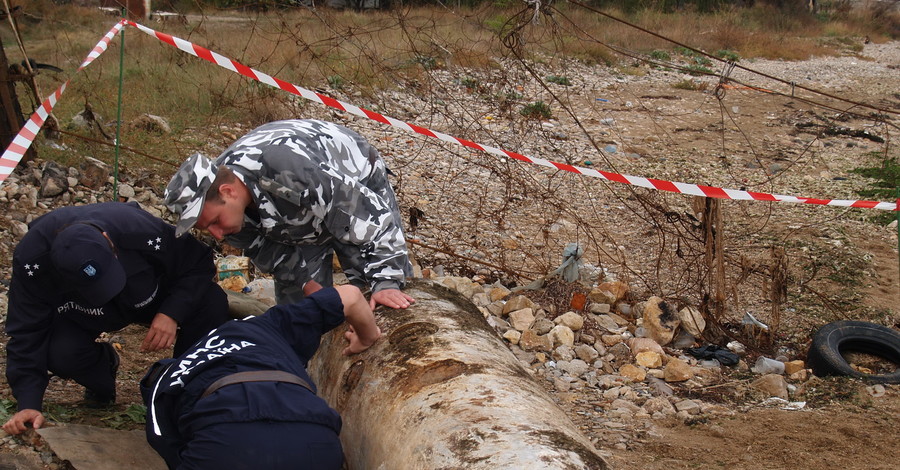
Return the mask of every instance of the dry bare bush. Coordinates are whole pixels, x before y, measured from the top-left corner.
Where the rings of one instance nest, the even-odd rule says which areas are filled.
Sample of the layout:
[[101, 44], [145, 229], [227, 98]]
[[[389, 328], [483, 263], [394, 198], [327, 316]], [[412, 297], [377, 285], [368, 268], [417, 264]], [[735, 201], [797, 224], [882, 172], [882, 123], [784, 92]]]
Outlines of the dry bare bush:
[[[376, 12], [339, 12], [326, 9], [286, 10], [265, 14], [195, 17], [184, 23], [151, 25], [286, 81], [401, 120], [473, 141], [560, 163], [655, 178], [764, 192], [814, 193], [821, 189], [789, 177], [821, 167], [809, 148], [817, 137], [773, 140], [766, 128], [741, 119], [717, 86], [724, 64], [678, 48], [660, 36], [703, 50], [735, 50], [755, 55], [802, 56], [827, 50], [823, 45], [784, 45], [787, 35], [811, 33], [808, 20], [781, 19], [770, 27], [781, 32], [770, 39], [750, 26], [773, 14], [764, 8], [708, 15], [640, 13], [630, 18], [660, 35], [656, 37], [577, 5], [546, 6], [538, 12], [522, 4], [510, 9], [487, 7], [471, 10], [403, 8]], [[815, 240], [823, 223], [863, 227], [861, 211], [812, 210], [767, 203], [728, 203], [696, 206], [690, 198], [581, 176], [491, 155], [353, 117], [260, 84], [183, 53], [130, 28], [125, 41], [125, 122], [144, 112], [168, 117], [175, 130], [171, 139], [126, 132], [122, 141], [161, 157], [169, 166], [135, 156], [127, 158], [126, 169], [153, 168], [162, 176], [194, 150], [213, 156], [244, 131], [269, 120], [293, 117], [319, 118], [342, 122], [366, 135], [380, 149], [393, 172], [413, 251], [423, 266], [444, 266], [447, 271], [518, 285], [554, 270], [566, 243], [577, 242], [585, 248], [584, 262], [596, 268], [589, 282], [611, 276], [632, 284], [635, 302], [651, 294], [702, 308], [709, 318], [726, 326], [750, 310], [766, 321], [781, 323], [781, 303], [812, 302], [828, 320], [849, 307], [824, 295], [826, 277], [840, 270], [811, 259], [810, 243], [788, 244], [792, 233], [808, 231]], [[46, 15], [28, 31], [31, 48], [73, 68], [113, 19], [91, 14], [53, 35], [47, 27], [67, 20]], [[119, 43], [114, 41], [107, 55], [75, 79], [56, 113], [70, 117], [87, 102], [108, 118], [115, 115]], [[708, 67], [711, 76], [698, 75], [687, 111], [668, 112], [657, 103], [671, 98], [681, 74], [664, 91], [632, 86], [652, 70], [689, 70], [691, 66]], [[801, 105], [792, 118], [834, 123], [834, 115], [790, 96], [755, 94], [772, 108]], [[70, 150], [42, 149], [46, 158], [75, 159], [88, 155], [109, 160], [111, 149], [95, 143], [71, 143]], [[609, 118], [613, 112], [647, 117], [634, 130]], [[521, 110], [537, 103], [547, 104], [552, 121], [534, 119]], [[865, 183], [857, 178], [832, 196], [853, 199], [852, 188]], [[872, 117], [875, 130], [889, 136], [895, 129]], [[705, 146], [699, 152], [685, 135], [698, 132]], [[669, 60], [651, 58], [658, 49], [672, 51]]]

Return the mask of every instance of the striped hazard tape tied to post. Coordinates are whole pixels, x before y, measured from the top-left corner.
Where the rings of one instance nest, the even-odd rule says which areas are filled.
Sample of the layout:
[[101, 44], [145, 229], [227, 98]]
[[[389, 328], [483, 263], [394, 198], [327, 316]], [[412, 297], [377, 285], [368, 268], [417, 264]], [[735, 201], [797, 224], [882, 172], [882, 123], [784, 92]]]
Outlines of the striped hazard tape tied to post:
[[[33, 142], [41, 128], [67, 86], [70, 80], [67, 80], [38, 107], [5, 151], [0, 158], [0, 185], [11, 174]], [[86, 67], [108, 48], [109, 43], [125, 25], [126, 21], [122, 20], [111, 29], [91, 51], [75, 73], [79, 72]]]
[[[247, 77], [309, 100], [358, 116], [408, 131], [495, 155], [551, 168], [602, 179], [651, 189], [691, 195], [724, 199], [803, 203], [808, 204], [889, 210], [896, 211], [900, 208], [900, 202], [885, 202], [861, 200], [845, 200], [801, 197], [723, 188], [662, 180], [622, 174], [581, 167], [523, 155], [506, 150], [473, 142], [409, 123], [329, 97], [284, 81], [249, 67], [202, 47], [131, 21], [121, 20], [94, 49], [79, 69], [81, 70], [107, 48], [110, 41], [125, 24], [135, 27], [145, 33], [190, 54]], [[0, 184], [9, 175], [31, 143], [64, 88], [65, 84], [41, 106], [0, 160]]]

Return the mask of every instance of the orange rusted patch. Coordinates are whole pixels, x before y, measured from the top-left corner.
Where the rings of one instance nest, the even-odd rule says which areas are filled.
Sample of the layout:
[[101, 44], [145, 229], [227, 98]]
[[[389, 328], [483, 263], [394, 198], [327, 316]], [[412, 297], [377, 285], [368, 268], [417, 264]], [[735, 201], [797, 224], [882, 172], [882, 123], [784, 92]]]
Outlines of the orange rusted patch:
[[580, 292], [573, 292], [571, 300], [570, 305], [572, 309], [577, 311], [582, 310], [585, 306], [587, 298], [586, 295]]

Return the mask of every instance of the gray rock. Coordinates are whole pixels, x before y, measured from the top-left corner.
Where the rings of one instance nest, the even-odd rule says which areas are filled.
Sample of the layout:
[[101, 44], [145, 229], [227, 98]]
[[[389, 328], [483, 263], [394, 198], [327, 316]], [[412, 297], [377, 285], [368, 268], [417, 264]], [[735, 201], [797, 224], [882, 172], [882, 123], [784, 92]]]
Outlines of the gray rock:
[[580, 344], [574, 347], [574, 352], [577, 357], [582, 360], [588, 363], [591, 363], [599, 357], [599, 353], [592, 347], [586, 344]]
[[557, 347], [553, 351], [552, 356], [554, 360], [561, 361], [570, 361], [575, 358], [575, 352], [571, 346], [562, 345]]
[[11, 220], [10, 222], [12, 234], [17, 238], [15, 239], [20, 240], [28, 231], [28, 225], [23, 222], [15, 220]]
[[40, 197], [55, 197], [67, 191], [69, 186], [68, 182], [67, 169], [52, 161], [49, 161], [45, 163], [40, 180]]
[[561, 370], [574, 377], [578, 377], [585, 373], [589, 370], [588, 364], [583, 361], [579, 359], [574, 359], [570, 361], [559, 361], [556, 366]]
[[553, 322], [545, 318], [541, 318], [536, 320], [532, 328], [535, 332], [541, 335], [546, 335], [551, 331], [554, 326]]
[[81, 175], [79, 181], [80, 184], [93, 190], [97, 190], [105, 184], [109, 178], [110, 170], [107, 164], [97, 159], [90, 157], [86, 157], [80, 166], [80, 171]]
[[119, 196], [127, 200], [135, 197], [135, 189], [130, 185], [123, 183], [119, 183], [117, 186]]

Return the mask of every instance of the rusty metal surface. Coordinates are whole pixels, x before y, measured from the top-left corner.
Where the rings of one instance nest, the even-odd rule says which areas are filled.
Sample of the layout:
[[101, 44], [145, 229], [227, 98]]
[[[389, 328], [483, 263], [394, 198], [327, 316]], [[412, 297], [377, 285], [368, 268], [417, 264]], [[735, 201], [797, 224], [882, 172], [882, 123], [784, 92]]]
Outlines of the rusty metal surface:
[[503, 468], [530, 469], [607, 469], [608, 465], [544, 389], [522, 366], [473, 305], [456, 292], [427, 281], [415, 281], [405, 290], [418, 301], [408, 310], [379, 310], [379, 324], [385, 336], [365, 353], [347, 358], [341, 355], [343, 328], [324, 337], [319, 354], [310, 366], [310, 372], [319, 387], [319, 394], [340, 412], [345, 424], [341, 436], [350, 469], [437, 469], [442, 468], [490, 469]]

